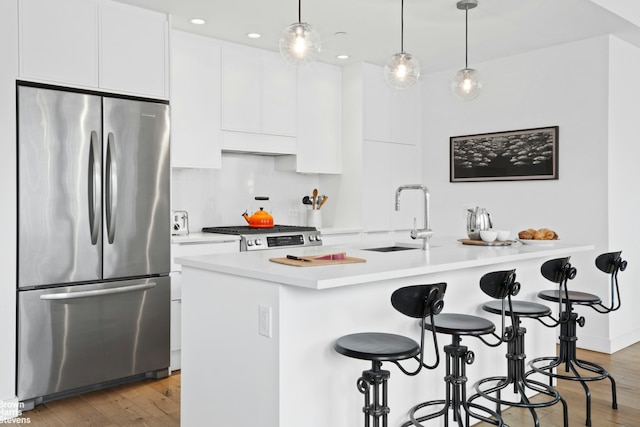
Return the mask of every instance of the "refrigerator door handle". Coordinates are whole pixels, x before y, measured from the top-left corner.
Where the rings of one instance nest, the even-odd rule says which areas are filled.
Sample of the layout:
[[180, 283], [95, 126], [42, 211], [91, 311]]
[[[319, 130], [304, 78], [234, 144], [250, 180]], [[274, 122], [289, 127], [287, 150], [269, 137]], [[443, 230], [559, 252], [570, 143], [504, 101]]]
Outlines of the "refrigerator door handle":
[[110, 131], [108, 134], [106, 169], [106, 186], [105, 190], [107, 199], [106, 202], [106, 215], [108, 242], [109, 244], [113, 244], [115, 236], [118, 188], [117, 175], [117, 167], [115, 147], [114, 134]]
[[45, 294], [39, 296], [40, 300], [66, 300], [90, 297], [94, 297], [124, 293], [138, 291], [142, 291], [150, 289], [156, 286], [155, 281], [142, 284], [118, 287], [114, 288], [83, 291], [63, 293]]
[[99, 158], [100, 152], [98, 145], [98, 137], [96, 131], [92, 131], [90, 139], [89, 161], [88, 174], [88, 199], [89, 221], [91, 240], [91, 245], [97, 245], [100, 224], [99, 222], [100, 212], [101, 189], [100, 184], [101, 170]]

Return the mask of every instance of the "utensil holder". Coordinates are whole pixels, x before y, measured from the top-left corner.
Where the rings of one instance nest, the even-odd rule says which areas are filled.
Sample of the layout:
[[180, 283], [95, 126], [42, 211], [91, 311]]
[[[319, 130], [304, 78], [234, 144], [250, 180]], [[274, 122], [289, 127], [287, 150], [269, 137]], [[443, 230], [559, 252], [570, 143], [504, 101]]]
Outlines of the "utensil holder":
[[322, 220], [321, 211], [319, 210], [312, 209], [307, 211], [307, 226], [312, 227], [318, 228], [318, 229], [322, 227]]

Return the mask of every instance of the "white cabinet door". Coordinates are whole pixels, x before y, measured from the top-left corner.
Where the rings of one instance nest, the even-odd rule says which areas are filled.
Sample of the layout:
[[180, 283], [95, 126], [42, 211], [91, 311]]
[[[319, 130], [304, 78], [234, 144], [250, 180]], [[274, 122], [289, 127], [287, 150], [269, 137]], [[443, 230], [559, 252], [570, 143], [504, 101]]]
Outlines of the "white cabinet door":
[[234, 44], [225, 43], [222, 48], [222, 130], [248, 132], [284, 136], [296, 136], [296, 69], [287, 65], [281, 57], [276, 53]]
[[168, 97], [168, 72], [168, 28], [166, 14], [151, 11], [114, 2], [100, 2], [100, 87], [106, 89], [146, 95], [151, 97], [164, 98]]
[[173, 167], [221, 168], [221, 148], [220, 123], [221, 119], [220, 102], [220, 42], [210, 38], [179, 31], [172, 31], [171, 37], [172, 75], [171, 107], [172, 121], [172, 154], [171, 163]]
[[19, 9], [20, 76], [27, 79], [40, 80], [61, 84], [69, 84], [96, 88], [98, 84], [98, 16], [97, 0], [20, 0]]
[[32, 80], [39, 80], [60, 84], [91, 88], [97, 88], [157, 98], [168, 98], [168, 28], [166, 15], [108, 0], [20, 0], [20, 77]]
[[397, 90], [388, 86], [384, 80], [382, 67], [372, 65], [364, 63], [362, 67], [363, 97], [363, 134], [365, 140], [371, 140], [414, 145], [419, 144], [421, 133], [421, 91], [419, 83], [405, 90]]
[[363, 106], [363, 136], [365, 140], [380, 141], [391, 142], [391, 90], [384, 80], [382, 67], [364, 63], [362, 64]]
[[261, 56], [259, 50], [247, 47], [225, 43], [222, 48], [222, 129], [227, 130], [261, 133], [261, 112], [262, 108], [261, 99]]
[[419, 145], [421, 136], [421, 94], [420, 83], [418, 83], [407, 90], [393, 90], [391, 96], [390, 114], [391, 124], [391, 141], [402, 144]]
[[297, 132], [296, 97], [297, 88], [296, 69], [282, 59], [281, 55], [273, 52], [263, 51], [261, 55], [262, 59], [262, 97], [261, 101], [262, 121], [262, 133], [275, 135], [296, 136]]
[[297, 143], [297, 171], [303, 173], [340, 173], [342, 169], [341, 161], [342, 155], [341, 119], [341, 75], [339, 67], [318, 63], [314, 63], [298, 70], [298, 121], [299, 125]]
[[391, 148], [389, 143], [374, 141], [364, 141], [363, 148], [362, 196], [362, 222], [364, 231], [388, 231], [390, 228], [391, 217], [390, 211], [393, 207], [393, 196], [391, 193], [391, 173], [392, 159], [390, 158]]
[[414, 228], [414, 217], [415, 219], [415, 226], [419, 229], [423, 229], [424, 207], [424, 194], [422, 191], [410, 190], [403, 190], [400, 197], [400, 210], [395, 212], [395, 192], [398, 187], [405, 184], [423, 184], [420, 172], [420, 152], [417, 145], [395, 144], [389, 144], [391, 146], [391, 152], [389, 156], [389, 164], [391, 172], [390, 187], [390, 192], [393, 196], [393, 202], [391, 205], [391, 219], [390, 230], [405, 230]]
[[418, 228], [422, 228], [423, 215], [422, 201], [424, 197], [422, 192], [411, 190], [403, 191], [401, 195], [400, 211], [395, 211], [395, 191], [402, 184], [420, 184], [419, 167], [419, 153], [416, 146], [375, 141], [365, 141], [363, 149], [363, 159], [362, 196], [363, 227], [365, 231], [384, 231], [414, 228], [414, 219]]

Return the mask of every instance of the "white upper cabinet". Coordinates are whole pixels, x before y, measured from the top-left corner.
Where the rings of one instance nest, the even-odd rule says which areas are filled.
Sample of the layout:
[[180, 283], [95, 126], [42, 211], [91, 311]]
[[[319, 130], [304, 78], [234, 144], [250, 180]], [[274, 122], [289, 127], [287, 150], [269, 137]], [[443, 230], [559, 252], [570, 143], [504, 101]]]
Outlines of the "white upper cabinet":
[[341, 99], [341, 72], [339, 67], [321, 63], [314, 63], [298, 69], [298, 135], [297, 142], [296, 171], [303, 173], [342, 173], [342, 151], [341, 124], [342, 120]]
[[22, 78], [48, 81], [57, 83], [84, 86], [94, 88], [98, 86], [98, 15], [97, 0], [21, 0], [19, 4], [19, 71]]
[[168, 93], [168, 31], [167, 18], [164, 14], [109, 1], [100, 3], [100, 34], [99, 41], [100, 87], [104, 89], [140, 94], [156, 97], [166, 97]]
[[224, 43], [222, 54], [222, 130], [256, 133], [294, 137], [296, 133], [296, 68], [287, 65], [278, 53], [229, 43]]
[[287, 65], [277, 53], [230, 43], [222, 43], [222, 151], [229, 151], [271, 154], [296, 154], [296, 69]]
[[363, 99], [363, 123], [364, 139], [378, 141], [417, 145], [420, 139], [421, 101], [420, 87], [419, 83], [405, 90], [397, 90], [392, 88], [385, 82], [382, 67], [372, 65], [364, 63], [362, 67]]
[[221, 43], [215, 39], [175, 30], [171, 34], [171, 53], [172, 61], [171, 74], [172, 154], [171, 163], [173, 167], [202, 168], [221, 168], [221, 145], [220, 124], [221, 120], [220, 95], [220, 65]]
[[106, 0], [19, 0], [19, 25], [20, 77], [25, 79], [95, 89], [102, 89], [156, 98], [168, 98], [168, 24], [166, 15], [159, 13]]

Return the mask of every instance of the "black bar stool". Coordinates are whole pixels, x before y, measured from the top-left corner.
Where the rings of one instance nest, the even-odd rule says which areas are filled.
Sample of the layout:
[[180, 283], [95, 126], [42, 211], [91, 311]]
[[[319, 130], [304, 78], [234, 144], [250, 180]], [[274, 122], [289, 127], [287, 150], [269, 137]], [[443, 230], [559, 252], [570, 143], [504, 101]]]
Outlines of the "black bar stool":
[[[445, 426], [449, 426], [449, 411], [452, 411], [454, 421], [460, 426], [469, 426], [470, 417], [499, 426], [504, 425], [499, 413], [467, 399], [466, 386], [467, 379], [466, 372], [466, 365], [472, 364], [475, 359], [474, 353], [461, 343], [463, 336], [477, 337], [488, 346], [495, 347], [503, 343], [503, 338], [495, 333], [495, 325], [490, 321], [482, 317], [464, 314], [442, 313], [433, 319], [427, 319], [423, 321], [424, 328], [439, 333], [451, 335], [452, 339], [450, 344], [443, 348], [447, 356], [445, 377], [446, 387], [445, 399], [435, 400], [420, 403], [409, 410], [409, 420], [401, 426], [423, 426], [422, 422], [443, 416]], [[491, 291], [491, 297], [504, 290], [500, 285], [509, 286], [508, 281], [512, 272], [495, 272], [487, 274], [481, 278], [480, 285], [484, 292]], [[444, 406], [438, 411], [419, 416], [416, 414], [429, 406]], [[491, 343], [484, 339], [487, 334], [499, 339], [496, 343]], [[480, 411], [488, 415], [488, 417], [477, 413], [472, 410]], [[463, 425], [463, 411], [465, 416]], [[503, 324], [503, 337], [505, 332]]]
[[[576, 270], [569, 262], [570, 257], [551, 260], [544, 263], [541, 268], [541, 273], [546, 279], [559, 284], [559, 288], [555, 290], [546, 290], [538, 293], [538, 297], [544, 300], [558, 303], [559, 318], [554, 326], [560, 325], [559, 346], [559, 356], [542, 357], [532, 360], [529, 364], [532, 369], [527, 375], [537, 372], [550, 377], [550, 384], [554, 378], [581, 382], [586, 398], [586, 425], [591, 427], [591, 394], [586, 382], [602, 380], [607, 378], [611, 381], [612, 397], [612, 408], [617, 410], [616, 384], [613, 377], [601, 366], [592, 362], [578, 359], [576, 355], [577, 325], [583, 327], [585, 323], [584, 317], [579, 317], [574, 310], [575, 305], [588, 306], [600, 313], [607, 313], [620, 309], [620, 298], [617, 275], [619, 271], [625, 271], [628, 262], [622, 260], [620, 251], [601, 254], [596, 259], [595, 263], [598, 269], [610, 275], [611, 306], [605, 306], [597, 295], [583, 292], [569, 291], [567, 287], [567, 281], [575, 278]], [[565, 372], [558, 372], [561, 368]]]
[[[341, 337], [335, 341], [334, 346], [335, 351], [349, 357], [371, 361], [372, 365], [371, 369], [362, 372], [362, 376], [357, 380], [357, 388], [364, 396], [364, 426], [369, 427], [372, 419], [374, 427], [387, 427], [387, 418], [390, 410], [388, 406], [387, 383], [391, 372], [382, 369], [382, 363], [387, 361], [396, 364], [404, 374], [415, 375], [419, 373], [422, 368], [433, 369], [439, 364], [439, 356], [436, 335], [433, 331], [433, 342], [436, 355], [436, 363], [430, 366], [424, 363], [424, 347], [425, 331], [422, 327], [420, 344], [410, 338], [396, 334], [372, 332], [364, 333], [355, 333]], [[446, 282], [436, 284], [408, 286], [396, 290], [391, 297], [391, 303], [396, 310], [410, 317], [421, 318], [423, 322], [427, 319], [433, 319], [444, 307], [443, 298], [446, 288]], [[415, 359], [419, 364], [414, 371], [407, 371], [399, 362], [408, 359]]]
[[[551, 319], [551, 309], [545, 305], [533, 302], [523, 301], [513, 301], [511, 297], [517, 295], [520, 289], [520, 283], [516, 282], [515, 270], [510, 271], [490, 273], [482, 278], [481, 287], [486, 294], [496, 299], [486, 303], [482, 307], [486, 312], [502, 315], [502, 325], [505, 325], [505, 317], [510, 317], [511, 324], [505, 327], [503, 340], [507, 342], [507, 375], [490, 377], [479, 380], [475, 385], [476, 394], [469, 399], [470, 402], [480, 397], [486, 398], [496, 404], [496, 410], [500, 415], [502, 405], [526, 408], [530, 411], [536, 427], [540, 427], [540, 421], [534, 409], [551, 406], [559, 402], [563, 405], [564, 427], [568, 427], [568, 413], [567, 404], [554, 387], [526, 378], [525, 328], [521, 326], [521, 318], [529, 318], [537, 320], [546, 326], [545, 318]], [[548, 396], [544, 401], [534, 403], [530, 401], [526, 394], [527, 390]], [[500, 392], [510, 387], [512, 393], [517, 396], [517, 400], [504, 398]]]

